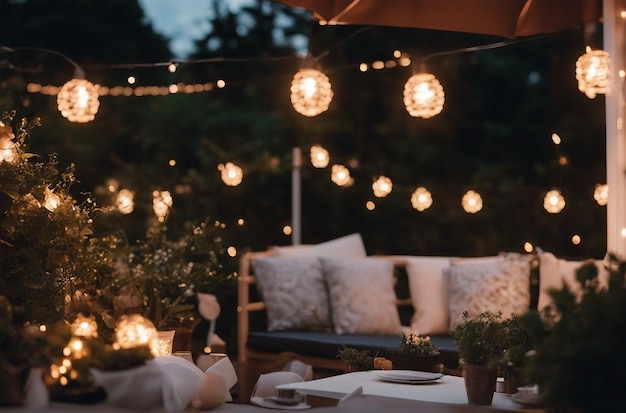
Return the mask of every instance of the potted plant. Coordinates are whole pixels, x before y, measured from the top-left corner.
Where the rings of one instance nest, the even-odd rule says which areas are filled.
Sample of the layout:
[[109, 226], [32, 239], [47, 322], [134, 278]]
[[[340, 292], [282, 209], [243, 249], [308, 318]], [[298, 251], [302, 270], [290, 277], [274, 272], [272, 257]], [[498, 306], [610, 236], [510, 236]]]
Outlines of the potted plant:
[[413, 370], [433, 372], [440, 372], [444, 368], [440, 361], [440, 349], [430, 340], [430, 336], [422, 336], [416, 331], [409, 332], [402, 332], [400, 340], [401, 352], [391, 352], [390, 357], [395, 368], [408, 369]]
[[593, 261], [580, 266], [575, 275], [580, 288], [575, 290], [564, 284], [562, 288], [551, 290], [552, 304], [540, 312], [534, 311], [525, 314], [523, 320], [531, 329], [538, 339], [536, 352], [531, 358], [528, 372], [530, 380], [538, 385], [542, 401], [546, 408], [553, 411], [582, 413], [593, 412], [626, 412], [626, 394], [624, 390], [624, 376], [626, 369], [626, 358], [624, 352], [626, 343], [626, 262], [609, 253], [605, 261], [608, 273], [608, 282], [600, 282], [598, 266]]
[[523, 386], [527, 377], [526, 369], [529, 359], [536, 347], [536, 338], [522, 321], [520, 316], [512, 313], [511, 317], [503, 321], [504, 332], [506, 341], [505, 348], [502, 359], [499, 363], [504, 377], [505, 391], [509, 395], [517, 392], [518, 387]]
[[236, 284], [235, 260], [227, 254], [222, 235], [225, 227], [222, 223], [206, 220], [198, 225], [189, 224], [179, 236], [170, 234], [165, 224], [159, 223], [149, 228], [146, 238], [131, 248], [128, 257], [126, 275], [122, 277], [124, 295], [117, 298], [133, 305], [139, 304], [139, 311], [154, 323], [158, 330], [177, 330], [174, 339], [174, 350], [191, 350], [191, 331], [201, 320], [198, 308], [198, 293], [208, 294], [213, 292], [220, 286]]
[[360, 350], [343, 345], [338, 351], [337, 357], [345, 362], [346, 362], [346, 373], [357, 371], [374, 369], [374, 357], [371, 356], [369, 350]]
[[456, 326], [452, 333], [458, 350], [463, 372], [468, 400], [470, 404], [485, 405], [490, 405], [495, 391], [498, 369], [507, 345], [504, 325], [501, 313], [485, 312], [472, 319], [469, 313], [465, 310], [461, 323]]

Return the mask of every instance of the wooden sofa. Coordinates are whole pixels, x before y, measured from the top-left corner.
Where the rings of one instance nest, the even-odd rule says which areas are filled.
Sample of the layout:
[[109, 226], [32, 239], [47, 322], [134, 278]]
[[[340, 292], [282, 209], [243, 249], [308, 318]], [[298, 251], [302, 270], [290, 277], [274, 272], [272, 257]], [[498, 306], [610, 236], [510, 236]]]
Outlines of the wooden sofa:
[[[266, 306], [259, 296], [255, 285], [256, 281], [253, 271], [252, 261], [256, 258], [274, 254], [270, 251], [250, 252], [240, 258], [238, 296], [238, 361], [241, 366], [257, 362], [273, 363], [277, 360], [285, 361], [290, 358], [296, 358], [320, 370], [339, 372], [345, 371], [345, 363], [336, 357], [339, 349], [343, 345], [359, 349], [367, 349], [373, 354], [378, 353], [382, 355], [400, 349], [400, 335], [336, 334], [329, 332], [307, 331], [267, 331], [264, 321]], [[393, 261], [398, 278], [396, 303], [402, 318], [409, 319], [412, 314], [412, 304], [406, 285], [405, 260], [400, 256], [384, 256]], [[432, 336], [432, 340], [440, 348], [444, 367], [455, 369], [458, 365], [458, 355], [453, 339], [449, 336]]]

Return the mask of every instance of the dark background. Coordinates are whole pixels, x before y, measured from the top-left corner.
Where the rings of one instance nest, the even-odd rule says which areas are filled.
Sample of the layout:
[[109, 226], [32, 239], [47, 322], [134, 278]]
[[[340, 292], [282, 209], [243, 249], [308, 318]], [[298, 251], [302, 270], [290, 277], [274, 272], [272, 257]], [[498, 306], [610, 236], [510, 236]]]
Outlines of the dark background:
[[[291, 243], [281, 228], [291, 221], [291, 148], [303, 147], [302, 194], [302, 243], [316, 243], [354, 232], [362, 233], [368, 253], [471, 256], [521, 250], [525, 240], [566, 258], [602, 257], [606, 251], [606, 210], [593, 200], [594, 185], [606, 182], [604, 98], [589, 99], [576, 89], [575, 63], [587, 44], [600, 49], [601, 25], [589, 37], [581, 28], [520, 41], [484, 51], [466, 52], [465, 48], [507, 40], [493, 37], [413, 29], [349, 26], [323, 27], [312, 24], [307, 14], [264, 0], [233, 14], [210, 0], [217, 15], [210, 23], [214, 30], [198, 43], [189, 60], [212, 59], [203, 63], [181, 64], [174, 75], [159, 67], [118, 68], [113, 65], [164, 62], [174, 59], [165, 38], [152, 29], [136, 0], [23, 0], [0, 0], [0, 45], [17, 50], [0, 52], [0, 111], [18, 110], [18, 117], [41, 117], [42, 123], [28, 142], [30, 151], [42, 155], [57, 152], [61, 166], [74, 163], [80, 184], [74, 188], [77, 198], [92, 192], [101, 206], [111, 202], [104, 187], [109, 178], [136, 192], [136, 211], [127, 216], [101, 213], [95, 221], [98, 232], [124, 228], [130, 239], [142, 237], [151, 212], [151, 193], [154, 188], [172, 191], [175, 204], [167, 226], [174, 232], [187, 221], [201, 222], [207, 216], [227, 223], [229, 240], [240, 252]], [[87, 80], [107, 86], [124, 85], [129, 74], [136, 75], [139, 85], [167, 85], [174, 82], [203, 83], [225, 79], [227, 87], [202, 93], [147, 97], [102, 97], [95, 121], [85, 124], [70, 123], [57, 112], [55, 97], [25, 91], [28, 82], [60, 86], [72, 77], [73, 66], [55, 54], [23, 50], [19, 47], [45, 48], [65, 54], [85, 69]], [[417, 60], [442, 51], [452, 52], [426, 60], [428, 68], [444, 86], [446, 101], [442, 114], [429, 119], [411, 118], [401, 100], [403, 85], [411, 74], [411, 67], [359, 72], [359, 63], [390, 59], [397, 48]], [[274, 39], [277, 30], [285, 37], [311, 35], [311, 51], [331, 80], [335, 96], [328, 111], [310, 119], [295, 113], [289, 102], [289, 84], [300, 63], [292, 46]], [[349, 165], [356, 184], [347, 188], [338, 188], [329, 180], [330, 168], [315, 170], [307, 160], [309, 146], [318, 143], [330, 150], [331, 162]], [[230, 188], [222, 183], [216, 166], [230, 160], [244, 169], [243, 184]], [[559, 187], [568, 203], [561, 214], [548, 214], [542, 207], [546, 190]], [[410, 194], [421, 184], [433, 193], [434, 205], [420, 214], [410, 206]], [[461, 195], [470, 188], [482, 194], [485, 208], [477, 214], [466, 214], [461, 207]], [[395, 187], [388, 197], [375, 200], [371, 192], [372, 179], [381, 173], [392, 178]], [[564, 142], [557, 148], [549, 137], [556, 131]], [[583, 237], [580, 246], [570, 243], [574, 233]], [[364, 208], [368, 199], [377, 202], [373, 212]], [[557, 162], [562, 155], [568, 159], [564, 166]], [[167, 166], [170, 159], [178, 161], [175, 167]], [[246, 225], [235, 224], [242, 217]]]

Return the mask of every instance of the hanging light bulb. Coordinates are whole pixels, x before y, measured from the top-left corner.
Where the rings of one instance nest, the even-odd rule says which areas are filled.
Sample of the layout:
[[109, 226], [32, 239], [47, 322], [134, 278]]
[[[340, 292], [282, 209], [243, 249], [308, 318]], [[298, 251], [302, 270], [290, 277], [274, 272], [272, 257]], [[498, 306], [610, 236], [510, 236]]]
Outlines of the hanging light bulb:
[[608, 196], [609, 188], [607, 184], [596, 184], [593, 195], [598, 205], [603, 206], [607, 205], [608, 201]]
[[433, 201], [432, 195], [426, 188], [422, 187], [418, 187], [411, 195], [411, 203], [413, 208], [421, 212], [427, 209], [432, 205]]
[[238, 166], [231, 162], [227, 162], [226, 164], [222, 164], [218, 165], [218, 168], [221, 172], [221, 178], [224, 183], [229, 186], [235, 186], [239, 185], [242, 181], [243, 177], [243, 173], [242, 169]]
[[302, 115], [310, 117], [316, 116], [326, 111], [331, 103], [333, 97], [333, 93], [330, 82], [328, 77], [319, 70], [311, 68], [301, 68], [294, 76], [291, 85], [291, 102], [295, 110]]
[[329, 163], [330, 158], [329, 157], [329, 153], [324, 147], [317, 145], [313, 145], [310, 149], [310, 157], [312, 165], [316, 168], [325, 168]]
[[566, 204], [565, 200], [563, 196], [559, 190], [554, 189], [547, 192], [545, 196], [543, 205], [545, 210], [550, 213], [556, 214], [561, 212]]
[[344, 165], [334, 164], [331, 169], [331, 179], [336, 185], [341, 186], [346, 186], [350, 184], [351, 180], [350, 172]]
[[420, 73], [411, 76], [405, 84], [403, 96], [406, 109], [409, 114], [414, 117], [430, 118], [438, 114], [442, 111], [445, 99], [443, 87], [434, 75], [426, 73]]
[[462, 198], [462, 206], [464, 210], [468, 213], [477, 213], [482, 209], [483, 205], [482, 196], [481, 198], [480, 194], [472, 190], [468, 190]]
[[391, 193], [393, 185], [391, 179], [385, 176], [381, 175], [373, 182], [372, 187], [373, 193], [375, 196], [380, 198], [385, 197]]
[[57, 101], [58, 109], [63, 116], [72, 122], [85, 123], [94, 120], [99, 107], [99, 101], [98, 90], [96, 86], [84, 78], [73, 78], [64, 84], [59, 91], [57, 95]]
[[46, 187], [44, 191], [44, 201], [43, 206], [50, 211], [53, 211], [57, 209], [61, 202], [61, 198], [51, 190], [47, 187]]
[[610, 57], [608, 52], [601, 50], [593, 50], [587, 45], [585, 54], [579, 57], [576, 63], [576, 78], [578, 82], [578, 87], [580, 91], [584, 93], [587, 97], [591, 99], [595, 98], [597, 94], [608, 94], [610, 91]]

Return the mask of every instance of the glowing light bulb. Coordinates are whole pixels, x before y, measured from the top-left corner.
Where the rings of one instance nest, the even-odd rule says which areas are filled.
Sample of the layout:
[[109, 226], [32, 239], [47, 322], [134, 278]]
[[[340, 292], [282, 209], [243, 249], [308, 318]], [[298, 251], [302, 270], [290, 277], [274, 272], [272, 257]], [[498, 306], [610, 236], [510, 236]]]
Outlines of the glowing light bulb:
[[418, 187], [411, 195], [411, 203], [413, 208], [421, 212], [427, 209], [432, 205], [433, 201], [432, 195], [426, 188], [422, 187]]
[[443, 88], [433, 74], [420, 73], [416, 74], [409, 78], [404, 87], [404, 102], [407, 112], [414, 117], [430, 118], [440, 113], [443, 109], [445, 97]]
[[391, 193], [393, 186], [391, 179], [382, 175], [373, 182], [372, 186], [373, 194], [377, 197], [381, 197], [379, 198], [385, 197]]
[[333, 96], [333, 92], [328, 77], [318, 70], [314, 69], [300, 69], [294, 76], [291, 85], [291, 95], [290, 97], [292, 105], [297, 112], [305, 116], [316, 116], [326, 111], [331, 103]]
[[462, 206], [464, 210], [468, 213], [477, 213], [482, 209], [483, 205], [482, 197], [476, 192], [472, 190], [468, 190], [464, 195], [462, 199]]
[[554, 189], [547, 192], [544, 198], [544, 202], [543, 204], [544, 208], [547, 212], [556, 214], [562, 211], [566, 204], [565, 200], [563, 196], [559, 190]]

